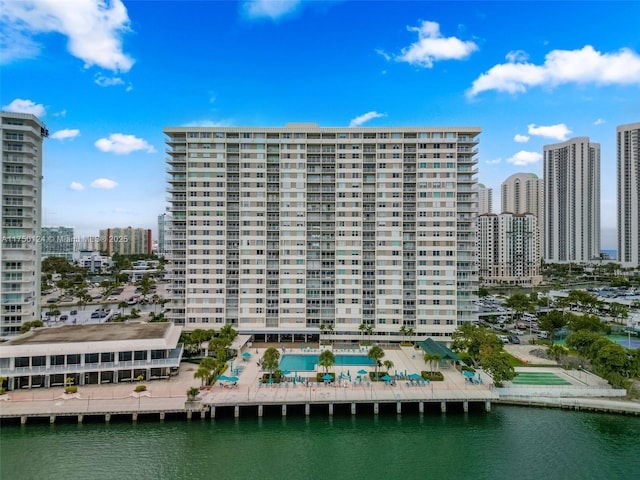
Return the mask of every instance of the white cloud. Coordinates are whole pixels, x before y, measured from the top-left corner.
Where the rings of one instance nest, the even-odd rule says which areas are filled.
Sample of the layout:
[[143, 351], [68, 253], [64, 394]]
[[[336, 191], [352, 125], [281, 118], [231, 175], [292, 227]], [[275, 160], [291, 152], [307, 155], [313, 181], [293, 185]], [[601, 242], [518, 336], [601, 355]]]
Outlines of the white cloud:
[[51, 138], [54, 139], [63, 140], [71, 138], [72, 139], [78, 136], [79, 136], [80, 132], [79, 129], [65, 129], [57, 131], [51, 135]]
[[508, 63], [496, 65], [478, 77], [467, 92], [468, 96], [474, 96], [484, 91], [494, 90], [512, 93], [521, 93], [532, 87], [539, 86], [556, 86], [570, 83], [604, 85], [623, 85], [640, 84], [640, 55], [626, 48], [610, 53], [601, 53], [589, 45], [577, 50], [554, 50], [546, 54], [544, 65], [537, 65], [528, 62], [525, 52], [510, 52], [507, 56]]
[[529, 141], [530, 137], [526, 135], [516, 134], [514, 137], [514, 141], [520, 143], [525, 143]]
[[519, 63], [527, 61], [529, 59], [529, 55], [524, 51], [520, 50], [514, 50], [516, 51], [511, 51], [506, 55], [506, 59], [511, 63]]
[[112, 180], [105, 178], [100, 178], [95, 180], [91, 183], [91, 187], [98, 189], [111, 189], [115, 188], [118, 184], [118, 183]]
[[497, 164], [501, 163], [502, 159], [503, 158], [496, 158], [498, 159], [486, 160], [485, 163], [490, 165]]
[[535, 152], [524, 151], [520, 151], [514, 155], [506, 160], [509, 163], [519, 166], [523, 166], [539, 162], [543, 157], [541, 153]]
[[8, 112], [21, 113], [25, 113], [32, 114], [38, 117], [44, 117], [46, 113], [45, 107], [41, 104], [37, 104], [31, 100], [25, 99], [14, 99], [11, 103], [2, 107], [2, 110]]
[[541, 126], [537, 127], [533, 124], [528, 125], [528, 133], [531, 135], [544, 137], [562, 141], [566, 140], [572, 132], [564, 123], [548, 126]]
[[593, 125], [601, 125], [607, 122], [605, 121], [607, 120], [601, 119], [603, 118], [599, 118], [593, 122]]
[[66, 109], [64, 109], [59, 112], [56, 112], [52, 114], [55, 117], [65, 117], [67, 113]]
[[373, 119], [378, 118], [385, 117], [386, 114], [379, 113], [375, 111], [370, 111], [351, 120], [349, 127], [357, 127]]
[[385, 60], [389, 61], [392, 60], [393, 57], [381, 49], [375, 49], [375, 53], [376, 53], [382, 56]]
[[102, 87], [114, 86], [118, 85], [122, 85], [126, 82], [118, 77], [107, 77], [101, 74], [97, 74], [95, 77], [94, 82], [98, 85]]
[[478, 46], [472, 41], [463, 41], [455, 37], [443, 37], [440, 32], [440, 27], [438, 23], [429, 21], [423, 21], [419, 27], [408, 27], [409, 31], [418, 32], [418, 41], [407, 47], [403, 48], [400, 55], [396, 57], [396, 61], [401, 61], [425, 68], [432, 68], [434, 61], [455, 59], [458, 60], [464, 59], [471, 55], [474, 51], [478, 50]]
[[138, 138], [133, 135], [127, 135], [119, 133], [110, 134], [109, 138], [101, 138], [95, 142], [95, 146], [100, 150], [104, 152], [108, 152], [118, 154], [128, 154], [135, 151], [145, 150], [148, 153], [154, 153], [155, 149], [152, 145], [148, 144], [146, 140]]
[[80, 183], [73, 181], [69, 186], [70, 189], [73, 190], [79, 191], [84, 190], [85, 186]]
[[33, 58], [39, 50], [39, 46], [30, 36], [48, 33], [58, 33], [67, 37], [69, 53], [84, 61], [86, 67], [97, 65], [108, 70], [126, 72], [133, 66], [134, 60], [122, 50], [122, 33], [129, 31], [129, 20], [127, 11], [121, 0], [74, 0], [72, 4], [63, 1], [43, 0], [2, 1], [2, 56], [6, 59], [7, 51], [10, 56], [9, 61], [21, 58]]
[[276, 20], [291, 13], [295, 12], [302, 3], [301, 0], [250, 0], [243, 2], [242, 7], [245, 13], [250, 19], [267, 18], [272, 20]]

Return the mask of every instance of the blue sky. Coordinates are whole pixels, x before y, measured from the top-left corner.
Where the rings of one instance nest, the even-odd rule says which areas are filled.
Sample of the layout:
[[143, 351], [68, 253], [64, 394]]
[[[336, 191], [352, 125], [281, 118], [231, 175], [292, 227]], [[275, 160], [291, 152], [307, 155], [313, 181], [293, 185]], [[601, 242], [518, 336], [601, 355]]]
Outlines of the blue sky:
[[615, 248], [615, 126], [640, 121], [640, 36], [635, 19], [640, 18], [640, 2], [516, 2], [252, 1], [0, 0], [1, 109], [37, 113], [52, 133], [44, 148], [43, 224], [75, 226], [78, 235], [97, 235], [99, 228], [132, 226], [157, 229], [157, 215], [163, 212], [167, 201], [163, 127], [184, 125], [283, 126], [287, 122], [316, 122], [323, 126], [461, 125], [482, 127], [479, 161], [479, 181], [494, 188], [494, 208], [499, 207], [499, 186], [510, 174], [524, 171], [542, 174], [542, 146], [576, 136], [588, 136], [602, 146], [602, 206], [603, 248]]

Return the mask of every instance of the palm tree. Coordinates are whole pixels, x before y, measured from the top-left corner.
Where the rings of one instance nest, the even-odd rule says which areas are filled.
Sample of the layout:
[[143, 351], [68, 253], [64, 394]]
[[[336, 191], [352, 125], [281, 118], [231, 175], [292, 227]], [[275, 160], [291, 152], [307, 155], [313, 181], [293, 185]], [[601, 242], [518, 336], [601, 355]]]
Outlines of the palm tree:
[[409, 338], [409, 340], [413, 345], [413, 336], [415, 335], [415, 331], [413, 328], [409, 327], [408, 329], [407, 327], [406, 333]]
[[163, 299], [157, 294], [153, 294], [151, 298], [151, 302], [153, 303], [154, 307], [154, 313], [156, 312], [157, 306], [161, 301]]
[[336, 359], [334, 353], [329, 350], [325, 350], [320, 353], [318, 363], [321, 366], [325, 369], [325, 373], [328, 373], [329, 368], [335, 365]]
[[393, 361], [389, 360], [385, 360], [383, 363], [384, 367], [386, 368], [388, 373], [389, 373], [392, 368], [394, 367], [394, 365]]
[[423, 357], [425, 363], [429, 365], [430, 372], [434, 372], [437, 370], [437, 366], [441, 359], [441, 357], [439, 354], [431, 353], [425, 353]]
[[280, 353], [275, 347], [269, 347], [264, 353], [262, 359], [262, 364], [265, 369], [269, 371], [270, 377], [277, 368], [279, 364]]
[[324, 323], [322, 323], [319, 328], [320, 328], [320, 345], [322, 345], [322, 338], [325, 331], [327, 327]]
[[327, 327], [327, 331], [331, 333], [331, 335], [333, 335], [334, 329], [334, 328], [333, 324], [329, 324]]
[[369, 337], [369, 341], [368, 342], [370, 346], [371, 344], [371, 336], [373, 332], [374, 328], [370, 325], [369, 324], [366, 328], [367, 333]]
[[375, 371], [376, 379], [378, 376], [378, 367], [381, 361], [385, 354], [384, 350], [381, 347], [377, 346], [373, 346], [369, 351], [367, 357], [373, 360], [374, 360], [375, 366]]
[[399, 332], [401, 336], [401, 342], [404, 343], [405, 337], [405, 336], [407, 333], [407, 328], [403, 325], [399, 327]]
[[361, 332], [361, 336], [364, 337], [364, 334], [367, 328], [366, 324], [364, 322], [359, 325], [359, 331]]
[[121, 311], [121, 314], [124, 315], [124, 310], [128, 305], [129, 304], [125, 301], [121, 301], [120, 303], [119, 301], [118, 307]]

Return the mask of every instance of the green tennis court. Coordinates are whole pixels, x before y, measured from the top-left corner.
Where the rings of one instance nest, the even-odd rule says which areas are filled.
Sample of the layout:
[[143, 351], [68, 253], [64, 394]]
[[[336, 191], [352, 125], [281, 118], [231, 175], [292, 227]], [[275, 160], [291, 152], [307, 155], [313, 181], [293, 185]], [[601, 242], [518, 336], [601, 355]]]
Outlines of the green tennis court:
[[550, 372], [518, 372], [516, 377], [511, 381], [515, 385], [547, 385], [551, 386], [556, 385], [558, 386], [563, 385], [571, 385], [571, 383], [555, 374]]

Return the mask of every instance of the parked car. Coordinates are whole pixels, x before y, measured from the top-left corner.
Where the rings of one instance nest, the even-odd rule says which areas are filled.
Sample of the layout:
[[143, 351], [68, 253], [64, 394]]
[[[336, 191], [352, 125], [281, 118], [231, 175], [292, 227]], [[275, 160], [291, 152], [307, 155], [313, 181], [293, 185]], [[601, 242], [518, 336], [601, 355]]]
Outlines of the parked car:
[[498, 335], [498, 339], [502, 341], [502, 342], [506, 344], [506, 343], [510, 343], [509, 338], [508, 336], [504, 335]]
[[501, 323], [500, 323], [493, 325], [493, 329], [497, 331], [501, 331], [505, 329], [505, 325]]
[[101, 295], [96, 295], [92, 296], [92, 299], [95, 300], [99, 300], [103, 298], [103, 296]]
[[51, 304], [56, 303], [58, 302], [58, 298], [54, 297], [53, 297], [49, 299], [48, 298], [47, 303]]
[[512, 335], [522, 335], [525, 333], [521, 330], [516, 329], [512, 329], [508, 332]]
[[537, 334], [537, 338], [540, 339], [548, 339], [549, 337], [549, 333], [545, 331], [541, 331]]
[[78, 311], [76, 310], [71, 310], [70, 313], [70, 315], [77, 315]]
[[519, 338], [516, 336], [510, 335], [508, 338], [510, 342], [511, 343], [515, 344], [519, 344], [521, 343]]
[[68, 315], [61, 315], [59, 319], [60, 321], [64, 321], [68, 320]]
[[96, 311], [91, 314], [91, 318], [94, 319], [101, 318], [100, 315], [101, 317], [101, 312]]

